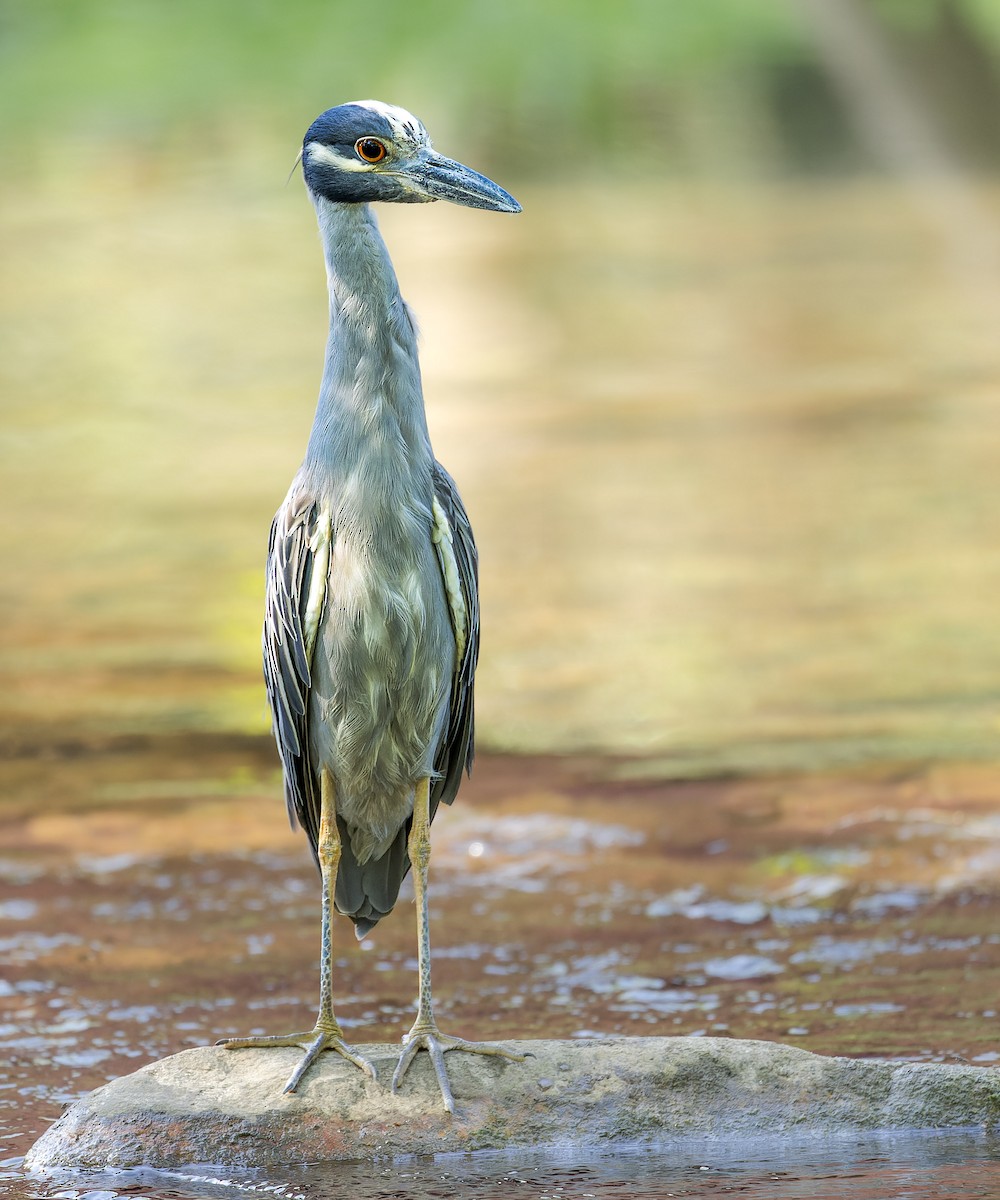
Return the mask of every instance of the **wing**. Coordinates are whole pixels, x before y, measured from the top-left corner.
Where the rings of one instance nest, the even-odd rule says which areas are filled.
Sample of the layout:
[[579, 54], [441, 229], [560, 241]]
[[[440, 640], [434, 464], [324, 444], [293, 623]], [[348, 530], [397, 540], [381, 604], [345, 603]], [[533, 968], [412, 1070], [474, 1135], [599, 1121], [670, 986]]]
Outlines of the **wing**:
[[310, 758], [307, 718], [312, 659], [319, 621], [326, 601], [330, 547], [330, 525], [311, 496], [293, 488], [272, 522], [267, 565], [265, 613], [262, 642], [264, 676], [275, 736], [283, 768], [286, 803], [293, 829], [297, 823], [305, 830], [315, 851], [318, 837], [320, 798]]
[[474, 677], [478, 658], [479, 642], [478, 556], [470, 523], [454, 481], [441, 465], [435, 461], [433, 468], [435, 540], [451, 613], [457, 651], [448, 728], [435, 760], [436, 779], [432, 787], [430, 800], [432, 818], [440, 802], [451, 804], [457, 794], [463, 770], [470, 773], [474, 754]]

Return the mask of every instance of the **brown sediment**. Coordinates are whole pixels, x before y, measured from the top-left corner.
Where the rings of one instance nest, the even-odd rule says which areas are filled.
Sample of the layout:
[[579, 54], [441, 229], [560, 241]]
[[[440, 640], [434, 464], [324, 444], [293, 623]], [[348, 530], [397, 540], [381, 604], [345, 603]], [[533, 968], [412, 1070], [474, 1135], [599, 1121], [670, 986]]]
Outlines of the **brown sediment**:
[[[475, 1038], [693, 1034], [786, 1041], [818, 1052], [993, 1064], [1000, 960], [995, 866], [1000, 847], [994, 801], [1000, 773], [985, 765], [859, 771], [847, 774], [675, 782], [650, 778], [636, 759], [483, 756], [459, 803], [434, 822], [431, 878], [435, 989], [444, 1031]], [[225, 1036], [296, 1028], [312, 1018], [317, 984], [318, 882], [302, 838], [286, 825], [266, 744], [191, 742], [151, 739], [115, 753], [82, 745], [72, 759], [81, 793], [64, 812], [52, 803], [4, 822], [2, 865], [9, 882], [0, 914], [7, 967], [0, 1004], [13, 1098], [22, 1087], [53, 1095], [95, 1086], [141, 1062]], [[414, 913], [407, 896], [359, 949], [346, 922], [335, 933], [337, 1007], [351, 1041], [396, 1040], [410, 1023], [415, 985]], [[26, 1133], [47, 1105], [27, 1103], [7, 1117]], [[35, 760], [36, 782], [20, 778], [15, 787], [43, 789], [50, 762]]]

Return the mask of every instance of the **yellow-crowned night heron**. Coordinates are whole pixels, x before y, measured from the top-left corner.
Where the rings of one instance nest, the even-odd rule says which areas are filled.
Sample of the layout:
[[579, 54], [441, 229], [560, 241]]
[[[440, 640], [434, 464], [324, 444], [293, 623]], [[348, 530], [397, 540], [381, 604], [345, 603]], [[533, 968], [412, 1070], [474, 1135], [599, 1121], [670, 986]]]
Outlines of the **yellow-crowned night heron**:
[[306, 1051], [285, 1089], [291, 1093], [324, 1050], [334, 1050], [374, 1078], [374, 1068], [345, 1042], [333, 1008], [331, 929], [333, 907], [353, 920], [359, 939], [391, 911], [412, 863], [418, 917], [419, 1000], [416, 1019], [407, 1036], [391, 1085], [396, 1090], [419, 1048], [429, 1050], [447, 1109], [455, 1111], [442, 1052], [453, 1050], [521, 1058], [506, 1048], [446, 1036], [438, 1030], [432, 1010], [427, 895], [429, 827], [440, 802], [451, 803], [473, 755], [473, 682], [478, 650], [477, 554], [468, 518], [452, 479], [434, 458], [426, 426], [415, 330], [369, 204], [373, 201], [422, 202], [442, 199], [466, 206], [510, 213], [521, 211], [513, 197], [487, 178], [435, 152], [421, 123], [406, 111], [370, 100], [331, 108], [306, 133], [301, 157], [305, 182], [317, 212], [329, 282], [330, 330], [318, 406], [305, 457], [270, 530], [263, 640], [264, 672], [290, 816], [308, 835], [322, 878], [321, 987], [317, 1025], [309, 1033], [225, 1040], [226, 1048], [301, 1045]]

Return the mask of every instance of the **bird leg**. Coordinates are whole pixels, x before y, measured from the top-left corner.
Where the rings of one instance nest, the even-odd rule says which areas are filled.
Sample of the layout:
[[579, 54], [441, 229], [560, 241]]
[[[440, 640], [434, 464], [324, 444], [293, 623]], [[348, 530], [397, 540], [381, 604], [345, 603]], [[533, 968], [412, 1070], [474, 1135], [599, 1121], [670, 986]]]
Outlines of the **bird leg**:
[[341, 843], [336, 820], [334, 783], [331, 776], [325, 768], [321, 774], [321, 814], [317, 849], [322, 883], [320, 997], [319, 1011], [314, 1029], [307, 1033], [227, 1039], [216, 1043], [230, 1050], [245, 1048], [300, 1046], [307, 1051], [284, 1088], [284, 1093], [293, 1093], [308, 1070], [326, 1049], [335, 1051], [372, 1078], [376, 1078], [375, 1068], [368, 1060], [359, 1055], [345, 1042], [333, 1009], [332, 964], [332, 925], [334, 892], [341, 851]]
[[446, 1109], [454, 1114], [455, 1105], [443, 1057], [445, 1052], [453, 1050], [524, 1061], [525, 1055], [496, 1044], [474, 1042], [442, 1034], [438, 1028], [432, 1012], [430, 944], [427, 885], [430, 854], [429, 779], [425, 777], [418, 782], [415, 791], [413, 818], [407, 846], [413, 871], [417, 915], [419, 981], [418, 1010], [415, 1022], [403, 1039], [403, 1050], [392, 1078], [392, 1092], [397, 1091], [418, 1051], [423, 1048], [430, 1054]]

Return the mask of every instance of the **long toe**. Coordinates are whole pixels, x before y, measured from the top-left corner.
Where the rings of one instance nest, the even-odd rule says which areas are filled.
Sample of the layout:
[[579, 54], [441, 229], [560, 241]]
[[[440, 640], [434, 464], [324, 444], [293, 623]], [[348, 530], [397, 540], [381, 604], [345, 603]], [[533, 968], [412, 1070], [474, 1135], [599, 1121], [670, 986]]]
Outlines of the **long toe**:
[[334, 1051], [374, 1080], [378, 1079], [375, 1068], [369, 1060], [358, 1054], [343, 1039], [339, 1034], [326, 1030], [315, 1028], [305, 1033], [278, 1035], [265, 1035], [242, 1038], [223, 1039], [215, 1044], [230, 1050], [249, 1048], [263, 1048], [296, 1046], [305, 1049], [304, 1056], [290, 1077], [284, 1089], [284, 1093], [293, 1093], [307, 1072], [318, 1060], [324, 1051]]
[[216, 1041], [215, 1045], [230, 1050], [249, 1048], [304, 1046], [314, 1038], [315, 1030], [303, 1033], [294, 1033], [278, 1035], [262, 1035], [239, 1038], [227, 1038]]
[[391, 1086], [394, 1093], [398, 1090], [419, 1050], [424, 1049], [430, 1056], [445, 1106], [450, 1113], [455, 1113], [455, 1105], [444, 1057], [445, 1052], [457, 1051], [488, 1056], [502, 1057], [515, 1061], [525, 1061], [526, 1055], [498, 1044], [475, 1042], [443, 1034], [435, 1028], [410, 1031], [404, 1040], [404, 1046], [394, 1073]]

